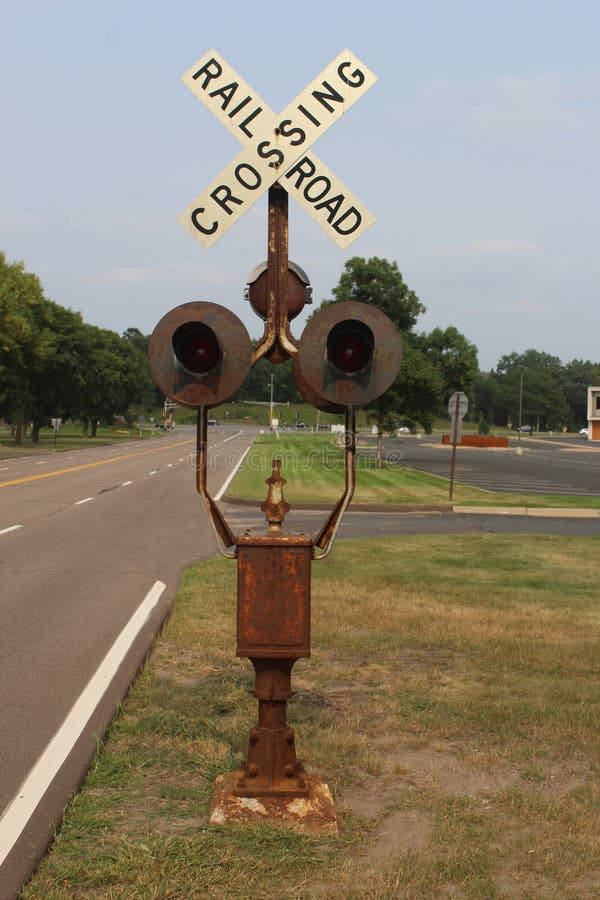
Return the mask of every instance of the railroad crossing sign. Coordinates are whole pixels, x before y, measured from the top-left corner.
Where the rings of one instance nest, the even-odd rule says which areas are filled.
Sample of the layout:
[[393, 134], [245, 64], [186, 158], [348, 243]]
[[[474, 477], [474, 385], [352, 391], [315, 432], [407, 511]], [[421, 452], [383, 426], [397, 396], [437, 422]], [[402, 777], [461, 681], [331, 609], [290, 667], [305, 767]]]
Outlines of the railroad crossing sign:
[[241, 152], [186, 209], [178, 219], [186, 229], [208, 249], [277, 181], [289, 192], [343, 250], [374, 222], [374, 217], [331, 171], [308, 149], [378, 78], [348, 50], [344, 51], [277, 116], [269, 107], [215, 51], [211, 50], [182, 76], [182, 81], [246, 147]]

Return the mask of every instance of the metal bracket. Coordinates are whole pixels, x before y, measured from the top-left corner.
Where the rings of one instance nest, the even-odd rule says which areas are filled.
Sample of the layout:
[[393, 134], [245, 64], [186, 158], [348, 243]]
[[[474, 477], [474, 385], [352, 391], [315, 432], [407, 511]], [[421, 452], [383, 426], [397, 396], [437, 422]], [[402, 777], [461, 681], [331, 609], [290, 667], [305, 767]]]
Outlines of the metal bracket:
[[344, 514], [352, 498], [355, 488], [356, 450], [356, 428], [355, 413], [353, 407], [346, 407], [344, 440], [345, 444], [344, 460], [345, 464], [345, 491], [321, 528], [314, 542], [314, 547], [324, 551], [320, 554], [313, 553], [314, 560], [324, 559], [331, 551]]
[[220, 554], [228, 558], [236, 558], [235, 544], [236, 540], [234, 535], [216, 503], [207, 491], [207, 467], [208, 453], [207, 430], [207, 407], [202, 406], [198, 409], [197, 420], [197, 441], [195, 465], [196, 475], [196, 487], [204, 502], [210, 523], [214, 533]]
[[265, 355], [274, 363], [279, 363], [297, 355], [298, 343], [291, 333], [289, 326], [288, 315], [288, 193], [277, 183], [269, 189], [268, 249], [267, 274], [267, 312], [264, 333], [254, 350], [252, 365]]

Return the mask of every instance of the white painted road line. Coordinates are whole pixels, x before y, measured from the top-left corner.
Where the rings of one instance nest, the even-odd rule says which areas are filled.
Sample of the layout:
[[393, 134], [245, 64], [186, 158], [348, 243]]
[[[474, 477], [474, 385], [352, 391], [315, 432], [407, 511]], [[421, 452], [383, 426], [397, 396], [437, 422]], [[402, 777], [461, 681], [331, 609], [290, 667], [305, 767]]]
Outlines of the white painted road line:
[[0, 530], [0, 535], [3, 534], [17, 530], [22, 528], [23, 526], [19, 524], [17, 524]]
[[88, 497], [74, 503], [76, 504], [73, 505], [79, 505], [84, 504], [88, 502], [91, 502], [94, 498], [92, 497]]
[[242, 434], [244, 432], [241, 430], [224, 439], [218, 442], [213, 446], [218, 446], [221, 444], [226, 443], [229, 441]]
[[118, 637], [74, 705], [61, 726], [25, 780], [0, 819], [0, 866], [12, 849], [48, 788], [74, 746], [136, 638], [156, 605], [167, 585], [157, 580]]
[[157, 474], [158, 470], [153, 470], [148, 473], [151, 476], [155, 474]]
[[219, 501], [225, 493], [231, 482], [239, 469], [250, 449], [252, 445], [249, 445], [244, 452], [236, 465], [216, 495], [214, 500]]
[[134, 482], [130, 480], [125, 482], [120, 486], [127, 486], [132, 484]]

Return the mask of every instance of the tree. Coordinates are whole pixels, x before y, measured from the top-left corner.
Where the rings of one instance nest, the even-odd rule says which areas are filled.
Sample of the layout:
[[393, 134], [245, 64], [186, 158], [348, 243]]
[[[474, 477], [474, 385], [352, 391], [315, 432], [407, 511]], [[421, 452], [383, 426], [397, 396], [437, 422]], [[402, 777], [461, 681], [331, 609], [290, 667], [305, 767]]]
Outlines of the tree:
[[34, 275], [25, 271], [24, 263], [7, 263], [5, 255], [0, 253], [0, 412], [15, 424], [15, 436], [17, 443], [21, 443], [23, 424], [30, 413], [29, 409], [34, 395], [34, 384], [41, 374], [47, 357], [51, 351], [52, 333], [49, 323], [51, 306], [44, 296], [39, 279]]
[[31, 394], [28, 405], [28, 416], [32, 423], [31, 439], [34, 443], [38, 441], [40, 428], [49, 425], [52, 417], [69, 418], [75, 414], [81, 403], [84, 380], [84, 360], [82, 352], [86, 332], [81, 314], [47, 300], [45, 309], [46, 315], [46, 323], [49, 333], [46, 352], [43, 365], [30, 374], [29, 386]]
[[114, 332], [87, 325], [86, 330], [84, 365], [84, 381], [82, 389], [82, 405], [78, 413], [85, 423], [91, 423], [93, 436], [95, 436], [98, 421], [111, 422], [115, 415], [126, 414], [132, 402], [138, 401], [144, 390], [147, 377], [147, 367], [144, 358], [134, 346]]
[[434, 419], [445, 411], [444, 405], [455, 389], [472, 392], [478, 368], [476, 347], [453, 327], [434, 329], [430, 334], [414, 332], [418, 316], [425, 312], [425, 307], [415, 293], [406, 285], [396, 263], [375, 257], [368, 259], [354, 257], [347, 261], [337, 287], [331, 290], [335, 300], [324, 303], [353, 300], [373, 305], [385, 313], [402, 333], [403, 359], [399, 374], [391, 388], [368, 408], [381, 430], [392, 431], [401, 423], [414, 429], [420, 424], [427, 432], [431, 430]]
[[445, 329], [435, 328], [431, 332], [418, 335], [416, 339], [416, 345], [424, 352], [435, 367], [442, 380], [441, 407], [445, 409], [448, 400], [455, 391], [463, 391], [472, 398], [479, 369], [478, 365], [477, 348], [452, 325]]
[[434, 419], [438, 414], [443, 388], [443, 378], [433, 362], [419, 347], [413, 346], [410, 334], [403, 343], [403, 357], [399, 375], [385, 394], [370, 405], [369, 409], [381, 432], [393, 433], [401, 422], [413, 431], [420, 424], [427, 433], [431, 432]]
[[[130, 327], [123, 332], [122, 338], [128, 346], [134, 349], [139, 355], [140, 364], [146, 372], [145, 383], [137, 401], [147, 407], [153, 407], [162, 405], [164, 397], [162, 393], [151, 376], [148, 365], [148, 348], [150, 339], [150, 335], [144, 335], [138, 328]], [[131, 402], [136, 402], [133, 398]]]
[[496, 372], [496, 378], [499, 382], [498, 397], [498, 414], [503, 420], [502, 425], [510, 422], [514, 425], [518, 424], [520, 411], [523, 424], [529, 424], [543, 430], [565, 428], [571, 416], [561, 384], [562, 363], [559, 358], [549, 354], [530, 349], [521, 354], [514, 353], [504, 356], [499, 360]]
[[405, 283], [396, 263], [376, 257], [368, 259], [354, 257], [346, 261], [339, 283], [331, 290], [336, 302], [351, 300], [374, 305], [388, 316], [402, 333], [413, 329], [417, 319], [426, 309], [417, 296]]
[[560, 383], [569, 411], [568, 425], [570, 429], [577, 430], [587, 424], [587, 390], [590, 386], [600, 384], [600, 364], [576, 359], [564, 365], [560, 374]]

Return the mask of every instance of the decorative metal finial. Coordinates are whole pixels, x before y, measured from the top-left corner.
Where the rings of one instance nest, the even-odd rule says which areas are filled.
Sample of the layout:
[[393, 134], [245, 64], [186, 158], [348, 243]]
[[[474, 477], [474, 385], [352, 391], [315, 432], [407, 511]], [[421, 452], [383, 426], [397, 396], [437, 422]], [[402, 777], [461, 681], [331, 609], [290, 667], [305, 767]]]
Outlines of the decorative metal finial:
[[280, 472], [281, 464], [281, 460], [275, 458], [272, 462], [272, 475], [264, 481], [269, 487], [266, 500], [262, 503], [260, 508], [265, 514], [270, 530], [276, 530], [280, 529], [286, 514], [289, 510], [290, 506], [285, 500], [283, 494], [283, 487], [286, 482], [281, 476]]

